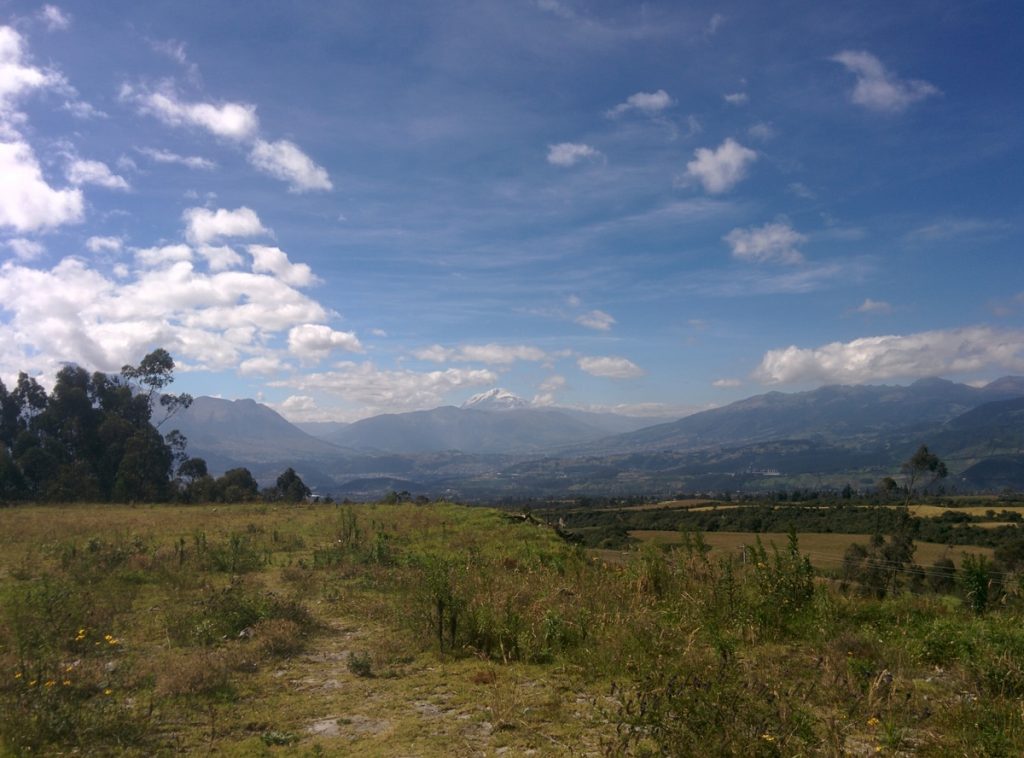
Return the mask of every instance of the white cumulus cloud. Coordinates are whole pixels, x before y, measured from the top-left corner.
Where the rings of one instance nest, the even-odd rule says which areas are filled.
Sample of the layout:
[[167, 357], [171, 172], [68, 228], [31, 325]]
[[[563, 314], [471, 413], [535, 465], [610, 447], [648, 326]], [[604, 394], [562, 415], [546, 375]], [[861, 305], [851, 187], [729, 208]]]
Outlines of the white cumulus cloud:
[[902, 80], [886, 69], [877, 57], [865, 51], [845, 50], [833, 56], [832, 60], [839, 63], [856, 76], [856, 82], [850, 98], [855, 103], [869, 109], [878, 111], [899, 112], [904, 110], [912, 104], [933, 95], [940, 94], [940, 90], [930, 83], [920, 80]]
[[742, 381], [734, 378], [721, 378], [712, 382], [712, 385], [716, 388], [724, 389], [742, 387]]
[[[274, 351], [266, 346], [278, 337], [284, 337], [292, 327], [323, 322], [329, 315], [322, 306], [276, 276], [242, 271], [230, 271], [208, 274], [196, 271], [191, 261], [184, 259], [189, 253], [187, 245], [155, 247], [135, 252], [141, 268], [133, 271], [123, 266], [115, 278], [104, 275], [79, 258], [66, 258], [51, 268], [34, 268], [10, 260], [0, 266], [0, 312], [5, 317], [4, 340], [0, 341], [0, 375], [23, 370], [52, 377], [62, 361], [72, 361], [91, 369], [115, 371], [126, 363], [133, 363], [155, 346], [163, 346], [190, 368], [214, 370], [234, 369], [250, 359], [273, 357]], [[270, 365], [265, 360], [250, 367]]]
[[642, 376], [645, 372], [633, 362], [623, 357], [611, 356], [587, 356], [578, 358], [577, 363], [580, 369], [591, 375], [616, 379], [626, 379]]
[[291, 395], [284, 400], [278, 407], [287, 417], [292, 418], [316, 411], [317, 407], [313, 397], [306, 395]]
[[267, 273], [272, 274], [285, 283], [297, 287], [306, 287], [319, 281], [313, 274], [311, 269], [306, 263], [292, 263], [285, 252], [276, 247], [261, 245], [249, 245], [247, 249], [253, 258], [253, 271], [257, 273]]
[[848, 342], [833, 342], [817, 348], [802, 348], [795, 346], [768, 351], [754, 373], [755, 378], [766, 384], [814, 382], [858, 384], [887, 379], [970, 373], [997, 369], [1018, 372], [1024, 371], [1024, 330], [998, 330], [983, 325], [949, 330], [937, 330], [904, 335], [890, 335], [859, 338]]
[[334, 350], [359, 353], [363, 352], [363, 347], [354, 332], [337, 331], [326, 325], [320, 324], [303, 324], [290, 329], [288, 336], [288, 343], [289, 351], [295, 355], [305, 359], [321, 359], [326, 357]]
[[334, 187], [325, 168], [318, 165], [292, 142], [285, 140], [273, 142], [257, 140], [249, 155], [249, 161], [257, 169], [271, 176], [289, 183], [289, 190], [293, 192], [302, 192], [314, 190], [329, 190]]
[[183, 261], [188, 261], [192, 259], [192, 249], [186, 244], [175, 244], [139, 249], [135, 250], [136, 261], [143, 266], [151, 268]]
[[55, 189], [46, 182], [32, 149], [27, 143], [17, 140], [12, 142], [0, 142], [0, 226], [10, 227], [20, 232], [33, 231], [81, 221], [83, 214], [83, 196], [79, 189]]
[[687, 164], [687, 174], [700, 182], [706, 191], [711, 194], [720, 194], [731, 189], [746, 176], [748, 166], [757, 159], [756, 151], [746, 148], [729, 137], [717, 149], [700, 148], [695, 151], [695, 158]]
[[771, 262], [787, 264], [797, 264], [804, 260], [797, 246], [806, 241], [806, 236], [796, 231], [787, 224], [777, 222], [758, 227], [732, 229], [723, 239], [731, 246], [733, 258], [754, 262]]
[[376, 412], [420, 409], [437, 407], [447, 393], [453, 390], [479, 386], [494, 386], [499, 376], [489, 369], [472, 369], [452, 368], [427, 372], [379, 369], [371, 362], [359, 363], [343, 362], [332, 371], [294, 377], [288, 380], [270, 383], [274, 386], [292, 387], [302, 392], [317, 390], [329, 392], [359, 403]]
[[189, 208], [183, 214], [183, 219], [186, 223], [186, 237], [195, 244], [205, 244], [219, 238], [230, 237], [248, 237], [266, 235], [270, 233], [262, 224], [257, 214], [250, 208], [243, 206], [234, 210], [218, 209], [214, 211], [200, 207]]
[[549, 145], [547, 160], [551, 164], [564, 167], [570, 167], [584, 160], [591, 160], [600, 158], [601, 152], [589, 145], [574, 143], [560, 143]]
[[723, 99], [729, 104], [734, 105], [744, 105], [749, 101], [749, 97], [747, 93], [743, 92], [737, 92], [735, 93], [730, 93], [723, 95]]
[[114, 174], [106, 164], [99, 161], [78, 159], [71, 162], [68, 167], [67, 172], [68, 181], [75, 186], [86, 184], [91, 184], [111, 189], [129, 189], [129, 184], [123, 177]]
[[23, 38], [16, 30], [9, 26], [0, 26], [0, 117], [7, 119], [12, 116], [13, 101], [19, 96], [34, 89], [66, 87], [66, 82], [59, 73], [43, 70], [28, 64]]
[[197, 250], [206, 260], [211, 271], [221, 271], [236, 267], [242, 264], [243, 259], [232, 247], [225, 245], [216, 246], [203, 244], [198, 246]]
[[114, 236], [91, 236], [86, 241], [86, 246], [89, 251], [94, 253], [107, 252], [119, 252], [123, 246], [123, 242], [122, 238]]
[[140, 91], [126, 84], [121, 91], [122, 99], [135, 102], [141, 112], [155, 117], [171, 126], [189, 126], [201, 128], [217, 136], [235, 140], [244, 140], [253, 136], [258, 130], [258, 120], [255, 105], [229, 102], [218, 104], [203, 102], [187, 102], [180, 100], [174, 90], [166, 89], [159, 91]]
[[288, 367], [278, 357], [271, 355], [261, 355], [242, 361], [239, 365], [238, 370], [241, 375], [267, 375], [277, 373]]
[[16, 257], [24, 261], [32, 260], [42, 255], [45, 251], [45, 247], [37, 241], [24, 238], [14, 238], [8, 240], [4, 243], [13, 253]]

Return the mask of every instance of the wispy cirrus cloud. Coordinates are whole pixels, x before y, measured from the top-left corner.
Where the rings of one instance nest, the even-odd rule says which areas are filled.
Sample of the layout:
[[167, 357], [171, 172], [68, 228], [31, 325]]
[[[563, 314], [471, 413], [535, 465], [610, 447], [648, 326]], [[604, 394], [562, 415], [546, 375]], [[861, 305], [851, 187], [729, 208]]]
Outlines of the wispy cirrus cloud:
[[606, 312], [599, 310], [593, 310], [578, 316], [574, 319], [576, 323], [591, 329], [602, 331], [609, 331], [616, 322], [616, 319]]
[[671, 97], [665, 90], [661, 89], [654, 92], [638, 92], [629, 96], [626, 100], [607, 111], [605, 115], [609, 118], [618, 118], [630, 112], [635, 111], [650, 116], [657, 115], [673, 105], [675, 101]]
[[858, 313], [872, 315], [887, 315], [892, 313], [893, 307], [889, 302], [876, 300], [867, 297], [854, 311]]
[[[120, 96], [123, 101], [134, 103], [141, 113], [153, 116], [169, 126], [199, 128], [217, 137], [249, 145], [248, 162], [259, 171], [287, 183], [291, 192], [302, 192], [334, 189], [326, 168], [319, 165], [294, 143], [288, 140], [268, 141], [260, 136], [260, 127], [255, 105], [241, 102], [225, 102], [189, 101], [182, 99], [172, 85], [166, 83], [156, 88], [126, 84], [122, 85]], [[208, 168], [194, 159], [186, 159], [179, 161], [194, 168]], [[173, 154], [150, 154], [156, 160], [174, 161]]]
[[445, 347], [441, 345], [434, 345], [413, 351], [413, 356], [420, 360], [439, 363], [450, 362], [476, 362], [491, 365], [506, 365], [519, 361], [545, 361], [548, 357], [544, 350], [528, 345], [509, 345], [491, 343], [476, 345], [471, 344], [454, 347]]
[[911, 230], [903, 236], [905, 241], [916, 244], [939, 242], [952, 239], [999, 236], [1013, 230], [1013, 225], [1006, 221], [999, 219], [994, 219], [963, 217], [952, 217], [939, 219]]
[[71, 16], [56, 5], [47, 4], [39, 11], [38, 16], [46, 26], [49, 31], [60, 31], [70, 28], [71, 22]]
[[185, 156], [166, 150], [142, 147], [144, 148], [136, 148], [137, 152], [160, 164], [173, 164], [182, 165], [188, 168], [202, 170], [211, 170], [217, 167], [217, 164], [211, 160], [198, 156]]
[[571, 167], [584, 160], [596, 160], [602, 158], [602, 153], [590, 145], [577, 143], [559, 143], [548, 146], [547, 160], [550, 164], [562, 167]]

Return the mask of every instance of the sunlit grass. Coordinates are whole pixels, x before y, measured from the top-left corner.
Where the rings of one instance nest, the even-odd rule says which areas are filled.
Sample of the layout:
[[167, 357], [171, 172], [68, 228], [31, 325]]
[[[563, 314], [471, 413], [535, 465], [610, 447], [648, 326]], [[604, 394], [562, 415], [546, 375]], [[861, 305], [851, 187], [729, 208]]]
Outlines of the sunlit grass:
[[[769, 535], [764, 552], [740, 559], [737, 540], [756, 544], [754, 535], [706, 534], [709, 556], [694, 544], [647, 545], [610, 562], [561, 540], [553, 530], [488, 509], [405, 504], [392, 506], [112, 506], [26, 507], [0, 511], [0, 750], [15, 754], [58, 752], [139, 755], [179, 752], [396, 755], [488, 754], [506, 747], [513, 754], [834, 754], [866, 752], [955, 753], [1019, 753], [1024, 746], [1019, 699], [1024, 696], [1024, 633], [1013, 585], [1001, 606], [977, 617], [955, 597], [904, 594], [876, 601], [809, 579], [801, 555]], [[800, 551], [814, 557], [834, 535], [800, 535]]]

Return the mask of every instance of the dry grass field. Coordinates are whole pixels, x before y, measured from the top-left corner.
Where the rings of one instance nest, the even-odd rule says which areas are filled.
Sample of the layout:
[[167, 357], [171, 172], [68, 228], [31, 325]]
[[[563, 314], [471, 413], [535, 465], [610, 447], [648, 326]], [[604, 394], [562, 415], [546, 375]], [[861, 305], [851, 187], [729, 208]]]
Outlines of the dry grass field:
[[[820, 570], [834, 570], [840, 566], [846, 549], [854, 542], [868, 543], [872, 536], [865, 534], [798, 533], [800, 551], [809, 557], [813, 565]], [[783, 533], [720, 532], [706, 532], [701, 536], [711, 548], [711, 556], [729, 554], [740, 556], [744, 547], [753, 546], [758, 538], [770, 551], [773, 547], [782, 550], [787, 546], [788, 535]], [[915, 562], [923, 566], [933, 565], [939, 558], [951, 558], [959, 568], [965, 553], [979, 554], [991, 558], [993, 552], [991, 548], [970, 546], [966, 547], [955, 547], [926, 542], [915, 542]], [[685, 536], [677, 531], [636, 530], [630, 532], [630, 536], [640, 540], [664, 544], [680, 544]]]
[[[23, 506], [0, 510], [0, 755], [450, 756], [747, 755], [1018, 755], [1024, 753], [1024, 617], [1015, 584], [991, 585], [992, 603], [970, 601], [970, 582], [936, 593], [868, 597], [819, 582], [776, 535], [765, 539], [781, 548], [755, 563], [723, 560], [754, 535], [710, 533], [714, 561], [684, 547], [669, 553], [649, 544], [609, 560], [559, 539], [554, 530], [489, 509], [449, 505]], [[805, 535], [800, 547], [813, 561], [841, 553], [846, 535]]]

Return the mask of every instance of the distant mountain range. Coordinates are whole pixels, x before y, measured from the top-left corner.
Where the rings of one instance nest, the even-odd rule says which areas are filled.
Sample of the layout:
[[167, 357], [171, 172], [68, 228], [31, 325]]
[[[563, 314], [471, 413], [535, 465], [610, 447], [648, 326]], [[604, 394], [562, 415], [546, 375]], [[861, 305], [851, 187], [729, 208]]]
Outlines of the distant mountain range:
[[637, 430], [657, 421], [651, 419], [556, 408], [534, 407], [510, 393], [496, 390], [476, 396], [461, 407], [446, 406], [427, 411], [379, 415], [342, 426], [310, 429], [311, 433], [332, 444], [365, 451], [413, 454], [453, 450], [487, 454], [538, 454], [624, 432]]
[[687, 451], [722, 445], [736, 445], [795, 438], [813, 438], [846, 443], [865, 435], [877, 435], [889, 432], [931, 429], [985, 403], [1024, 396], [1024, 377], [1006, 377], [979, 388], [935, 378], [921, 379], [908, 386], [834, 385], [799, 393], [772, 392], [738, 401], [726, 406], [694, 414], [679, 420], [604, 439], [573, 451], [578, 454], [609, 454], [618, 452], [664, 450]]
[[202, 396], [170, 423], [188, 436], [190, 453], [205, 458], [213, 471], [244, 465], [267, 484], [289, 465], [321, 492], [372, 498], [399, 485], [411, 491], [479, 499], [525, 495], [655, 493], [673, 491], [767, 489], [790, 486], [826, 486], [846, 481], [865, 487], [884, 475], [898, 472], [899, 463], [925, 442], [950, 464], [952, 485], [974, 489], [1024, 488], [1024, 377], [1005, 377], [980, 388], [938, 379], [925, 379], [908, 386], [829, 386], [801, 393], [771, 392], [670, 422], [554, 407], [536, 407], [500, 387], [474, 396], [461, 405], [400, 414], [386, 414], [347, 424], [331, 422], [291, 424], [271, 409], [252, 400], [227, 401]]

